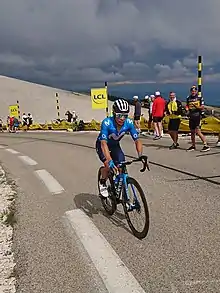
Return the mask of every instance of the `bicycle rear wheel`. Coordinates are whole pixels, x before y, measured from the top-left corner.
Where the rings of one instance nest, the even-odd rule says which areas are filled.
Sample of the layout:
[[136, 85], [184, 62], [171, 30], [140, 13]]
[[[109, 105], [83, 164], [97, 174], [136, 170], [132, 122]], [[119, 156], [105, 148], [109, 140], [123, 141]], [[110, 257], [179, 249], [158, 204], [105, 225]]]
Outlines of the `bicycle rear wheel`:
[[[128, 177], [127, 179], [128, 191], [130, 185], [133, 192], [134, 190], [134, 186], [137, 191], [135, 195], [135, 191], [134, 193], [134, 198], [131, 210], [130, 211], [128, 205], [127, 201], [126, 190], [127, 189], [123, 188], [122, 201], [123, 208], [125, 213], [126, 219], [130, 228], [132, 232], [137, 238], [142, 239], [146, 237], [148, 233], [149, 227], [149, 211], [146, 198], [144, 193], [140, 185], [137, 181], [137, 180], [131, 177]], [[141, 214], [139, 213], [143, 210], [144, 212], [144, 222], [143, 226], [140, 230], [135, 228], [134, 224], [132, 222], [131, 217], [131, 213], [133, 212]], [[131, 203], [131, 196], [129, 194], [130, 201], [130, 205]], [[143, 208], [141, 208], [141, 201], [142, 203]]]
[[[109, 185], [107, 185], [109, 196], [106, 198], [105, 198], [101, 196], [100, 197], [102, 204], [105, 210], [109, 215], [113, 215], [117, 208], [116, 198], [114, 192], [114, 184], [113, 179], [111, 174], [109, 174], [107, 182], [109, 179]], [[99, 196], [100, 194], [100, 187], [99, 185], [101, 177], [101, 172], [102, 168], [105, 168], [102, 165], [99, 169], [98, 174], [98, 184]]]

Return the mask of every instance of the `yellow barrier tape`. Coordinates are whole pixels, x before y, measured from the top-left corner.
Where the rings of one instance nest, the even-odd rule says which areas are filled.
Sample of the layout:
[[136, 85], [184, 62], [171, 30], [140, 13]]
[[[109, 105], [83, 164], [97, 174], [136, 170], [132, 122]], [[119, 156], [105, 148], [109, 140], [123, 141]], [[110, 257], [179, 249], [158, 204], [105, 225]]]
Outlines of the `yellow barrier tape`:
[[[66, 121], [63, 121], [59, 123], [50, 123], [40, 124], [36, 123], [31, 125], [29, 128], [31, 130], [64, 130], [69, 131], [71, 128], [73, 131], [77, 131], [79, 123], [79, 122], [70, 123]], [[210, 117], [203, 118], [201, 121], [201, 128], [202, 132], [207, 133], [211, 133], [215, 134], [220, 133], [220, 119], [217, 118], [213, 116], [208, 116]], [[90, 130], [100, 131], [101, 127], [101, 121], [97, 121], [93, 119], [89, 122], [85, 122], [84, 125], [84, 130], [85, 130], [92, 131]], [[189, 125], [189, 120], [187, 119], [182, 118], [179, 130], [180, 132], [184, 132], [188, 133], [190, 132]], [[147, 131], [148, 129], [148, 121], [146, 118], [142, 117], [140, 122], [142, 131]], [[163, 126], [165, 133], [168, 129], [169, 117], [165, 116], [163, 120]], [[27, 130], [26, 126], [19, 125], [19, 129], [22, 130]], [[3, 125], [3, 129], [7, 129], [7, 125]], [[152, 126], [150, 130], [153, 130], [153, 124], [152, 122]]]

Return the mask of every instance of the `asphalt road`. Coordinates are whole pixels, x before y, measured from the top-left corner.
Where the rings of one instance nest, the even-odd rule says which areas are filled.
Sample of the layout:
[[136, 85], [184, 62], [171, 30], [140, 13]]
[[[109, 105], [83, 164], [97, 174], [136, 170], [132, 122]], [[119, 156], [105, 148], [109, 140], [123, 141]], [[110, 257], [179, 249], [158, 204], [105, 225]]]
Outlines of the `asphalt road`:
[[[147, 237], [142, 242], [132, 235], [122, 214], [118, 213], [111, 218], [106, 216], [97, 196], [97, 170], [100, 164], [94, 149], [96, 133], [22, 133], [12, 134], [2, 133], [0, 137], [0, 161], [18, 185], [18, 195], [16, 201], [16, 220], [14, 240], [14, 247], [17, 266], [18, 284], [18, 292], [70, 293], [123, 292], [134, 292], [177, 293], [220, 292], [220, 199], [220, 150], [214, 147], [215, 139], [211, 139], [211, 152], [203, 154], [198, 151], [189, 153], [184, 150], [189, 146], [189, 138], [181, 138], [181, 149], [171, 151], [167, 149], [170, 143], [168, 138], [155, 142], [150, 138], [143, 138], [145, 153], [149, 155], [151, 163], [151, 172], [139, 173], [140, 164], [135, 164], [129, 167], [129, 171], [142, 185], [148, 201], [150, 214], [150, 229]], [[126, 136], [122, 143], [127, 155], [134, 156], [135, 152], [131, 139]], [[135, 289], [122, 289], [122, 284], [127, 287]]]

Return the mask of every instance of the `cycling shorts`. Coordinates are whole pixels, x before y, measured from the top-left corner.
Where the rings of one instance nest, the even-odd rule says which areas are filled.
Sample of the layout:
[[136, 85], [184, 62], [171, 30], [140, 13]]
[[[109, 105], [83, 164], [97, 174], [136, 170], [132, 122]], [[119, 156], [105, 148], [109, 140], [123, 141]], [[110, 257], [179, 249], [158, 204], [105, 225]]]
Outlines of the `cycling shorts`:
[[[116, 145], [112, 147], [109, 147], [110, 154], [113, 161], [116, 166], [123, 161], [125, 161], [125, 156], [119, 144]], [[101, 141], [97, 140], [96, 143], [96, 151], [100, 160], [104, 163], [106, 160], [106, 159], [103, 153], [101, 146]]]
[[199, 115], [195, 116], [191, 116], [189, 119], [189, 127], [191, 131], [193, 131], [197, 129], [200, 129], [201, 127], [201, 116]]
[[174, 119], [170, 118], [169, 120], [168, 129], [170, 131], [178, 131], [179, 129], [180, 124], [181, 120], [178, 118]]

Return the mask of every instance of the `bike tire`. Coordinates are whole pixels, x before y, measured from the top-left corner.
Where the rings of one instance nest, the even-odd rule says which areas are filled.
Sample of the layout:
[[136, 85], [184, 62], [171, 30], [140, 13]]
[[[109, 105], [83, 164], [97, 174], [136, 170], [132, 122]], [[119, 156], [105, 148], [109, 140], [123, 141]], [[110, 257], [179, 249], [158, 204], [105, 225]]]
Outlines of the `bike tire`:
[[146, 237], [148, 233], [149, 229], [149, 211], [147, 201], [144, 193], [140, 185], [137, 181], [137, 180], [131, 177], [128, 177], [127, 179], [127, 183], [128, 185], [131, 184], [135, 186], [140, 195], [141, 199], [143, 203], [145, 215], [145, 223], [142, 231], [140, 231], [136, 230], [131, 221], [129, 214], [130, 213], [127, 209], [126, 203], [125, 200], [125, 195], [126, 191], [124, 187], [123, 190], [122, 199], [122, 203], [126, 219], [129, 226], [131, 230], [135, 237], [139, 238], [137, 239], [142, 239]]
[[[111, 186], [109, 192], [109, 197], [106, 199], [101, 196], [100, 195], [101, 202], [104, 208], [108, 215], [113, 215], [117, 208], [116, 198], [113, 191], [114, 189], [114, 184], [113, 180], [112, 175], [109, 175], [108, 179], [109, 179]], [[99, 183], [101, 176], [101, 172], [102, 168], [105, 168], [102, 165], [99, 169], [98, 174], [98, 186], [99, 196], [100, 194], [100, 190]], [[108, 198], [111, 203], [111, 205], [109, 205], [107, 204], [107, 200]]]

